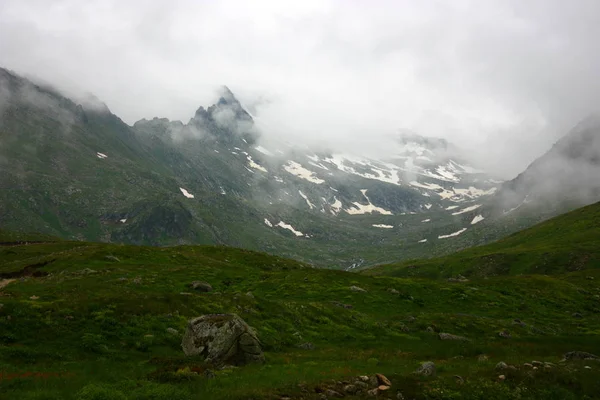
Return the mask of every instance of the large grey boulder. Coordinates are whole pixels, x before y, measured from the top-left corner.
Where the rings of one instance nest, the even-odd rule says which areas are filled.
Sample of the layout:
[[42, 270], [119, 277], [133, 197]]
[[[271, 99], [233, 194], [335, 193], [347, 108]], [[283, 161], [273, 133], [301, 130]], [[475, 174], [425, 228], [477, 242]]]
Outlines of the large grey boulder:
[[208, 314], [189, 320], [182, 342], [182, 349], [187, 356], [199, 356], [206, 362], [218, 365], [226, 364], [233, 365], [243, 365], [249, 363], [264, 361], [264, 356], [255, 330], [236, 314]]

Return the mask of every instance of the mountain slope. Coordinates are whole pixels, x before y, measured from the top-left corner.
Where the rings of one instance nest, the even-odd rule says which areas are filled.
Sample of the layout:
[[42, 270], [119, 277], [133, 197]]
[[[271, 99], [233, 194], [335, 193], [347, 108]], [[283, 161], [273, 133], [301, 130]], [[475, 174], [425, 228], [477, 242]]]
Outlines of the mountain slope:
[[450, 278], [459, 274], [469, 277], [484, 277], [498, 275], [535, 274], [553, 274], [600, 267], [600, 203], [596, 203], [554, 218], [490, 244], [465, 250], [445, 257], [416, 261], [409, 261], [398, 264], [383, 265], [364, 270], [365, 274], [374, 275], [436, 277]]
[[[318, 400], [327, 389], [345, 393], [342, 381], [352, 383], [360, 376], [382, 373], [393, 382], [387, 393], [415, 399], [593, 399], [600, 392], [598, 371], [593, 361], [558, 362], [567, 351], [595, 352], [599, 348], [598, 289], [594, 281], [586, 279], [589, 274], [600, 280], [600, 270], [582, 271], [557, 276], [503, 277], [460, 283], [375, 277], [341, 271], [308, 268], [299, 262], [241, 249], [206, 246], [147, 247], [99, 243], [61, 242], [0, 247], [0, 357], [1, 399], [120, 399], [189, 400], [203, 398], [218, 400], [267, 399]], [[189, 319], [208, 313], [236, 313], [256, 330], [266, 355], [266, 364], [222, 369], [203, 362], [199, 357], [184, 357], [180, 342]], [[426, 360], [437, 364], [437, 375], [425, 377], [412, 373]], [[193, 291], [188, 285], [195, 280], [207, 281], [214, 289], [207, 293]], [[465, 336], [469, 341], [440, 341], [440, 331]], [[526, 366], [533, 360], [552, 363], [550, 368]], [[501, 361], [516, 367], [498, 372], [494, 366]], [[360, 392], [345, 398], [370, 398], [358, 384]], [[510, 338], [499, 337], [498, 332], [509, 332]], [[501, 372], [507, 379], [498, 381]]]

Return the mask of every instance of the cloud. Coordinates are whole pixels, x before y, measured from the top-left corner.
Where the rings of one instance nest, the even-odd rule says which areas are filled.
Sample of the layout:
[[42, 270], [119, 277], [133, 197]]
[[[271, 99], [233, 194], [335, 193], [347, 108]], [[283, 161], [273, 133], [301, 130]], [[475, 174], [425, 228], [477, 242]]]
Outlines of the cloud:
[[92, 92], [127, 122], [158, 116], [187, 121], [199, 105], [210, 105], [216, 87], [224, 83], [258, 115], [266, 135], [349, 146], [363, 149], [367, 140], [374, 149], [382, 145], [383, 137], [400, 129], [409, 129], [424, 135], [443, 137], [472, 150], [472, 155], [484, 165], [506, 176], [516, 174], [586, 115], [594, 111], [600, 99], [600, 57], [595, 41], [600, 35], [600, 3], [594, 0], [529, 0], [502, 0], [482, 2], [471, 0], [379, 1], [374, 5], [355, 0], [262, 1], [210, 1], [176, 0], [165, 1], [65, 0], [4, 0], [0, 9], [0, 53], [3, 66], [50, 81], [62, 87]]

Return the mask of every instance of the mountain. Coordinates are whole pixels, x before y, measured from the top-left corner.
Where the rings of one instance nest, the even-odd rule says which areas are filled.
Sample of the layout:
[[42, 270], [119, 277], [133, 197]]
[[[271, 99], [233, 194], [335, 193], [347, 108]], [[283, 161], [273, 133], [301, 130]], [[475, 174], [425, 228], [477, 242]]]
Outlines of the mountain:
[[470, 248], [445, 257], [378, 266], [365, 270], [365, 274], [374, 275], [432, 277], [452, 278], [459, 274], [470, 278], [503, 275], [538, 274], [554, 274], [600, 268], [600, 202], [551, 219], [498, 241], [484, 246]]
[[[158, 245], [183, 244], [227, 244], [298, 258], [315, 265], [339, 268], [349, 268], [424, 254], [420, 238], [438, 231], [451, 232], [462, 223], [456, 212], [476, 206], [474, 202], [490, 196], [498, 184], [457, 156], [453, 147], [444, 141], [403, 134], [390, 139], [389, 146], [394, 155], [381, 160], [346, 153], [264, 141], [252, 116], [229, 89], [223, 87], [214, 105], [199, 108], [187, 123], [160, 118], [144, 119], [129, 127], [96, 98], [69, 99], [56, 90], [36, 84], [6, 70], [0, 70], [2, 93], [0, 112], [0, 165], [3, 171], [0, 181], [0, 225], [7, 229], [39, 232], [71, 239]], [[448, 252], [452, 246], [444, 246], [439, 251]]]

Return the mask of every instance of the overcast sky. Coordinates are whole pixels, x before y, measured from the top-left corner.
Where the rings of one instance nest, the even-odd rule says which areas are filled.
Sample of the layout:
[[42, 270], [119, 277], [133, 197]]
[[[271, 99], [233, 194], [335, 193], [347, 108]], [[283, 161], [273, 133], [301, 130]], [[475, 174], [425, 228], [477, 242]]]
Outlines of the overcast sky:
[[410, 129], [423, 135], [444, 137], [463, 147], [476, 149], [478, 162], [507, 178], [521, 170], [577, 122], [600, 107], [600, 0], [417, 0], [413, 1], [311, 0], [292, 1], [108, 0], [0, 0], [0, 66], [44, 80], [66, 89], [92, 92], [128, 123], [156, 116], [187, 121], [199, 105], [209, 105], [217, 85], [227, 84], [242, 101], [255, 108], [267, 128], [266, 134], [361, 147], [366, 140], [372, 141], [401, 129]]

